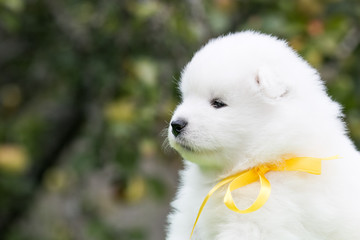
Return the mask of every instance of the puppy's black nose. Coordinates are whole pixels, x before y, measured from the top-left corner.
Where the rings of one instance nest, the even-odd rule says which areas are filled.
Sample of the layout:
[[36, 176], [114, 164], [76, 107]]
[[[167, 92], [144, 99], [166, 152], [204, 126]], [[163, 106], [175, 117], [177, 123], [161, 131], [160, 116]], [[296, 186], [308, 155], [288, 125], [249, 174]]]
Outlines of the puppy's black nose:
[[186, 121], [182, 119], [179, 119], [171, 122], [172, 132], [175, 137], [179, 135], [183, 130], [186, 126], [188, 124], [187, 121]]

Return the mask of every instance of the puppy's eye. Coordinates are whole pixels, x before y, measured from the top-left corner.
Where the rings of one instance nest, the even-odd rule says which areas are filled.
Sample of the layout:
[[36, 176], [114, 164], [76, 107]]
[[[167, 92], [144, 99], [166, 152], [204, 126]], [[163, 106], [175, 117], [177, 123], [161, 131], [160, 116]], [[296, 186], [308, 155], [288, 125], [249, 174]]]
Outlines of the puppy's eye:
[[212, 101], [211, 99], [211, 104], [213, 107], [217, 109], [220, 108], [227, 106], [227, 104], [226, 104], [219, 99], [213, 99]]

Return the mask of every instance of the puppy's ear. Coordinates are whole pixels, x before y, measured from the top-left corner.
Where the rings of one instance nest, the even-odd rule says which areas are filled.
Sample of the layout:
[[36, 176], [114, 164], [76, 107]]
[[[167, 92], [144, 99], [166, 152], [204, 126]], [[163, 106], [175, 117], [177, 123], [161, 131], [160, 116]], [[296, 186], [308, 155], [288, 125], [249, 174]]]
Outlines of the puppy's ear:
[[279, 99], [287, 95], [288, 91], [286, 85], [282, 82], [280, 80], [273, 71], [269, 68], [264, 66], [259, 69], [255, 78], [256, 83], [262, 94], [266, 97], [274, 100]]

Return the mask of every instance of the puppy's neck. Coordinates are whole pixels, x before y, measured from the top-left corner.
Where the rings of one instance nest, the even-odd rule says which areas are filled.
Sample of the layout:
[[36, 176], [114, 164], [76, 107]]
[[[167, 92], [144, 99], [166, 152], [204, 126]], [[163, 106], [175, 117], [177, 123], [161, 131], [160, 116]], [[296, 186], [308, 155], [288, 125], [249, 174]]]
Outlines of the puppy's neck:
[[[288, 148], [276, 149], [272, 151], [267, 150], [263, 152], [257, 152], [257, 154], [240, 154], [231, 161], [222, 159], [224, 165], [215, 167], [204, 166], [195, 164], [199, 172], [207, 183], [211, 181], [215, 182], [234, 174], [256, 167], [263, 164], [281, 162], [294, 157], [316, 157], [320, 158], [334, 156], [336, 155], [345, 156], [347, 152], [355, 151], [348, 137], [342, 134], [326, 139], [322, 137], [316, 140], [312, 139], [312, 144], [308, 144], [301, 146], [293, 146]], [[318, 144], [314, 144], [315, 141]], [[282, 150], [287, 149], [289, 150]]]

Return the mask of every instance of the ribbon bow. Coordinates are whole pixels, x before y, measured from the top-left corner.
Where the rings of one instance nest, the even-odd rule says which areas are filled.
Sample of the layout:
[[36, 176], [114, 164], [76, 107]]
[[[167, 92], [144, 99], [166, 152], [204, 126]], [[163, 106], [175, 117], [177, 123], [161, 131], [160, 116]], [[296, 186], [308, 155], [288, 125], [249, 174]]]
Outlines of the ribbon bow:
[[[321, 174], [321, 160], [330, 160], [339, 158], [339, 156], [334, 156], [332, 157], [324, 158], [302, 157], [297, 157], [286, 160], [279, 164], [264, 164], [248, 170], [230, 176], [222, 180], [211, 189], [203, 201], [198, 212], [190, 237], [191, 238], [200, 215], [204, 207], [211, 195], [221, 187], [229, 183], [224, 199], [224, 204], [232, 211], [243, 214], [253, 212], [261, 208], [266, 202], [270, 196], [271, 188], [270, 182], [266, 179], [265, 174], [270, 171], [299, 171], [319, 175]], [[239, 188], [252, 183], [259, 180], [260, 180], [261, 187], [258, 195], [256, 199], [250, 207], [244, 210], [238, 209], [232, 197], [231, 192]]]

